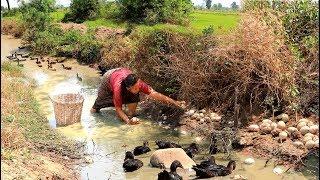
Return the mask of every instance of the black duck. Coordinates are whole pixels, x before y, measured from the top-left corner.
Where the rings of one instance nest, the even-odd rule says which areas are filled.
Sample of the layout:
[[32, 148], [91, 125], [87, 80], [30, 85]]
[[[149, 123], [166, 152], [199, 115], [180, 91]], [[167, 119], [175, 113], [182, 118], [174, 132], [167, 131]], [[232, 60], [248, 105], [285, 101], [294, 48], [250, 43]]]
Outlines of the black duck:
[[200, 178], [208, 178], [220, 176], [226, 176], [232, 173], [232, 171], [236, 168], [236, 164], [235, 161], [230, 161], [226, 167], [222, 165], [217, 165], [217, 164], [206, 166], [208, 167], [202, 167], [196, 165], [191, 168], [196, 171], [196, 176]]
[[191, 143], [189, 147], [185, 148], [184, 150], [189, 157], [192, 158], [193, 158], [195, 153], [196, 155], [199, 151], [199, 149], [196, 143]]
[[176, 170], [178, 167], [183, 168], [182, 164], [177, 160], [173, 161], [170, 167], [170, 172], [169, 172], [165, 170], [159, 173], [158, 176], [158, 180], [182, 180], [182, 177], [178, 174], [177, 174]]
[[143, 146], [139, 146], [135, 147], [134, 151], [133, 152], [134, 155], [136, 156], [147, 153], [147, 152], [151, 151], [149, 147], [148, 148], [148, 143], [146, 140], [143, 144]]
[[125, 155], [124, 164], [123, 162], [123, 167], [126, 173], [127, 172], [131, 172], [136, 170], [142, 167], [143, 166], [143, 162], [137, 159], [134, 159], [134, 156], [132, 152], [128, 151], [127, 151]]
[[175, 143], [168, 141], [156, 140], [155, 142], [159, 148], [159, 149], [174, 148], [181, 148], [181, 146]]

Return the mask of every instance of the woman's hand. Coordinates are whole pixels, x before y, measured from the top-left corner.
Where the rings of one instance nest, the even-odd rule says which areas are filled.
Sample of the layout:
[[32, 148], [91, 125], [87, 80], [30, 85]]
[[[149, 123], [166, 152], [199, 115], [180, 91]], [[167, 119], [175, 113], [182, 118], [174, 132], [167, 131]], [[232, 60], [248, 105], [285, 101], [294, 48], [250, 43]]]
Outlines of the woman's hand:
[[131, 118], [127, 124], [134, 125], [141, 123], [140, 122], [140, 120], [138, 118], [134, 117], [132, 118]]

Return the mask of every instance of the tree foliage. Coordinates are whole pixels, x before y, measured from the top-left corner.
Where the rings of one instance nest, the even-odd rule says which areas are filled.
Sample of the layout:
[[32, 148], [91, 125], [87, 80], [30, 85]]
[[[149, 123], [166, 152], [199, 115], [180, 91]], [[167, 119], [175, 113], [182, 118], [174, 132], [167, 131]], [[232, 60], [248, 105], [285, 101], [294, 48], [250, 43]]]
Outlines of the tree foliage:
[[208, 9], [210, 9], [212, 5], [212, 0], [205, 0], [207, 10]]
[[118, 0], [120, 8], [121, 17], [123, 20], [127, 20], [133, 22], [139, 23], [141, 22], [150, 24], [163, 22], [166, 23], [172, 23], [183, 24], [187, 20], [190, 13], [192, 9], [192, 4], [191, 0], [151, 0], [147, 1], [135, 0]]
[[235, 10], [239, 9], [239, 5], [236, 4], [236, 2], [232, 2], [231, 7], [234, 11]]
[[99, 14], [100, 9], [100, 5], [99, 0], [72, 0], [70, 7], [70, 12], [66, 13], [62, 21], [62, 22], [66, 22], [70, 21], [78, 23], [81, 23], [85, 21], [85, 20], [92, 19], [96, 18]]

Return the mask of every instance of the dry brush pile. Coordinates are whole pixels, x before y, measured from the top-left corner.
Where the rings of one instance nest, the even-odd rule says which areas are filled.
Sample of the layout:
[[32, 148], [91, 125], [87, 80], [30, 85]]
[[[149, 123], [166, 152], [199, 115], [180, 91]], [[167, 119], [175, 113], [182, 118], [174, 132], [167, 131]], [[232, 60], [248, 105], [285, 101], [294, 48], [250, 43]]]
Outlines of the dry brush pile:
[[232, 33], [223, 37], [217, 38], [210, 36], [184, 36], [166, 31], [164, 32], [157, 32], [141, 41], [135, 60], [138, 73], [158, 90], [167, 90], [170, 86], [172, 91], [166, 91], [170, 94], [172, 92], [177, 94], [179, 98], [191, 102], [200, 108], [208, 106], [227, 109], [232, 108], [236, 105], [243, 109], [248, 109], [262, 108], [259, 106], [265, 104], [266, 99], [271, 97], [275, 100], [270, 105], [286, 104], [292, 101], [291, 89], [295, 84], [295, 79], [294, 60], [289, 49], [285, 46], [284, 37], [280, 36], [257, 16], [250, 14], [243, 14], [243, 17], [238, 28]]

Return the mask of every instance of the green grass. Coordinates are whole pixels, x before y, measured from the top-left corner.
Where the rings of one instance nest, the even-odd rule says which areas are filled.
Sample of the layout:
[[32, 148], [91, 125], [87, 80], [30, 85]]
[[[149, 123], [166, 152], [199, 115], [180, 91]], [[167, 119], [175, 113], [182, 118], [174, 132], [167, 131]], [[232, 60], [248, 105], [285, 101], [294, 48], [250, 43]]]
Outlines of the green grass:
[[86, 24], [90, 29], [92, 28], [96, 28], [100, 26], [110, 27], [115, 28], [123, 28], [125, 27], [127, 23], [119, 23], [115, 21], [111, 20], [107, 20], [103, 18], [98, 18], [100, 19], [92, 20], [88, 20], [83, 23]]
[[[190, 26], [186, 27], [178, 25], [170, 25], [175, 27], [180, 32], [190, 31], [190, 28], [196, 32], [202, 32], [203, 29], [208, 27], [212, 25], [216, 33], [222, 33], [233, 28], [237, 26], [240, 18], [238, 14], [234, 12], [225, 12], [205, 11], [196, 11], [190, 15]], [[99, 18], [95, 20], [89, 20], [84, 22], [88, 27], [89, 29], [93, 29], [102, 26], [114, 28], [125, 28], [127, 24], [126, 22], [121, 22], [121, 23], [114, 21], [110, 19]], [[59, 10], [56, 12], [51, 13], [51, 17], [57, 22], [61, 21], [61, 20], [66, 12], [66, 10]], [[158, 24], [154, 26], [161, 27], [167, 26], [167, 24]], [[138, 25], [138, 28], [147, 28], [147, 25]]]
[[61, 22], [61, 20], [62, 20], [64, 16], [67, 11], [66, 9], [60, 9], [54, 12], [50, 13], [50, 17], [54, 19], [52, 20], [55, 22]]
[[191, 25], [194, 29], [203, 31], [202, 30], [205, 28], [210, 26], [211, 25], [213, 26], [214, 30], [217, 30], [217, 32], [220, 32], [228, 30], [237, 26], [237, 22], [238, 23], [240, 18], [238, 14], [237, 13], [223, 12], [217, 12], [201, 11], [197, 11], [193, 13], [192, 13], [190, 19], [191, 17]]

